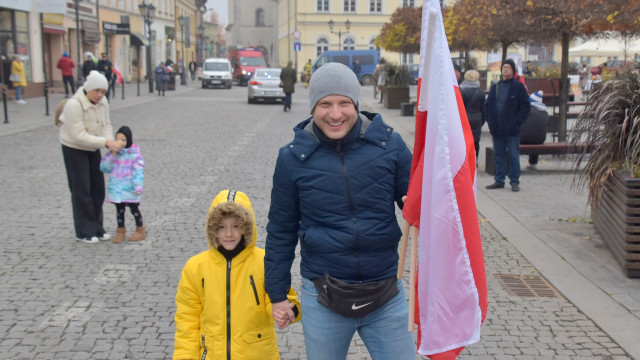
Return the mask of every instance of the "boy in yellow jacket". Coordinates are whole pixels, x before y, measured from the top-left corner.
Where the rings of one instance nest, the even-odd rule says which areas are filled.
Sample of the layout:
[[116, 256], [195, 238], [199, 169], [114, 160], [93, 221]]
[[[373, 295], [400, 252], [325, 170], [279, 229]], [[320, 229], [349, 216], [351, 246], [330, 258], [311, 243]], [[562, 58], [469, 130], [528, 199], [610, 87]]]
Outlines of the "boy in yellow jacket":
[[[254, 211], [246, 194], [232, 190], [223, 190], [215, 197], [210, 207], [205, 228], [209, 249], [189, 259], [183, 269], [176, 296], [176, 323], [174, 359], [258, 359], [273, 360], [280, 359], [270, 299], [264, 289], [264, 250], [256, 247], [257, 236]], [[300, 321], [300, 304], [294, 290], [290, 288], [288, 297], [296, 317], [296, 321]], [[280, 327], [288, 326], [288, 319], [281, 313], [282, 322], [278, 321]]]

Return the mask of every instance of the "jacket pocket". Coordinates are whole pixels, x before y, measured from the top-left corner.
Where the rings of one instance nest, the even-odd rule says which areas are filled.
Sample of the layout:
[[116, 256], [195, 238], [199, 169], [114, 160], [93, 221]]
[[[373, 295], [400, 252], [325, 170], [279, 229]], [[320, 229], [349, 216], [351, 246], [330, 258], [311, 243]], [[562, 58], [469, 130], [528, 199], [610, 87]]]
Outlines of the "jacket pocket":
[[278, 358], [278, 351], [276, 334], [273, 325], [261, 328], [245, 331], [242, 334], [240, 343], [238, 344], [242, 354], [241, 358], [249, 360], [256, 359], [272, 360]]

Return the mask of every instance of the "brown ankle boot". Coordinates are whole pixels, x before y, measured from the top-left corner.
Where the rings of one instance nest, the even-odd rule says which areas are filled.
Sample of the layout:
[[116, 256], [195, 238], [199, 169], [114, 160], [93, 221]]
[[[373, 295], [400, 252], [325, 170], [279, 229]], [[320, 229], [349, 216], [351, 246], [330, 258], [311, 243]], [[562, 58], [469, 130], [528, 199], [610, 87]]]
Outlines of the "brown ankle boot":
[[116, 233], [112, 240], [112, 242], [117, 243], [121, 243], [125, 240], [126, 232], [126, 228], [124, 227], [118, 227], [116, 231]]
[[128, 240], [131, 241], [138, 241], [145, 240], [146, 238], [146, 231], [144, 226], [139, 226], [141, 227], [136, 227], [136, 229], [134, 233], [130, 236]]

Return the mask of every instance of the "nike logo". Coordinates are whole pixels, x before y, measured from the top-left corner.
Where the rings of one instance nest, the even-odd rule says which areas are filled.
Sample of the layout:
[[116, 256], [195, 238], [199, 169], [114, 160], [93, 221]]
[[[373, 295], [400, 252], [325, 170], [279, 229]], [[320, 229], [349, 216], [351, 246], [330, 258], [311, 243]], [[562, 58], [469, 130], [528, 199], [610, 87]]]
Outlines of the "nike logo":
[[357, 305], [354, 303], [353, 302], [352, 309], [353, 310], [357, 310], [370, 304], [374, 302], [370, 302], [362, 305]]

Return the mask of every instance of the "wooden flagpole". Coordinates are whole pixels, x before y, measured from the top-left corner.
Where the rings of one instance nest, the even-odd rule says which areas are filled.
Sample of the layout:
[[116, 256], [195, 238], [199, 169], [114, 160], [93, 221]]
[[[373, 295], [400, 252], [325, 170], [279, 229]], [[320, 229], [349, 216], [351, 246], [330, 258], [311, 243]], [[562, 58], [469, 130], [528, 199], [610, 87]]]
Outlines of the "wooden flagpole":
[[410, 291], [409, 304], [409, 321], [408, 328], [409, 332], [413, 332], [415, 323], [415, 299], [416, 295], [415, 284], [416, 274], [417, 252], [417, 247], [419, 232], [419, 228], [414, 228], [411, 244], [410, 271], [410, 279], [409, 284]]
[[402, 231], [403, 235], [402, 235], [400, 244], [399, 253], [399, 263], [397, 271], [397, 278], [402, 280], [405, 265], [406, 253], [409, 235], [410, 229], [410, 223], [405, 219]]

